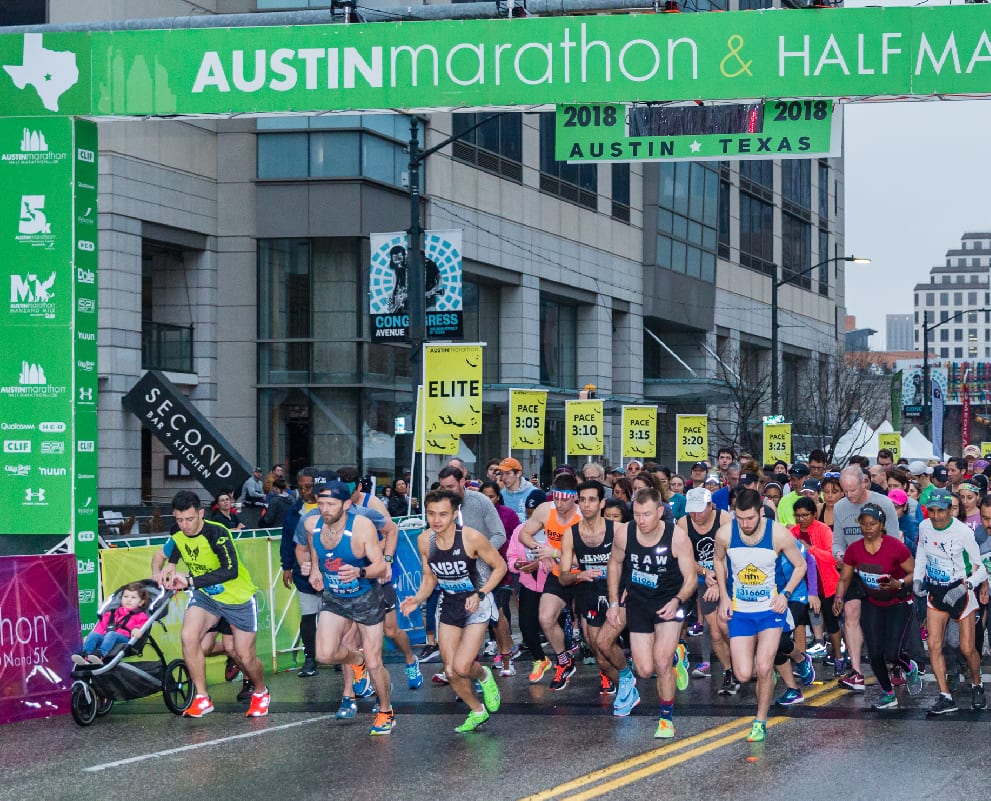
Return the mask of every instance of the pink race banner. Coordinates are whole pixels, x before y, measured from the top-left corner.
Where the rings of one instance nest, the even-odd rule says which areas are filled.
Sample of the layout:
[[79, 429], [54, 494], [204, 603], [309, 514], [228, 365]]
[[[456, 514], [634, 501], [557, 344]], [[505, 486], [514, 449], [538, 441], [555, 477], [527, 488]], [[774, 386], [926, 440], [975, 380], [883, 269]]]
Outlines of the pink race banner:
[[77, 569], [75, 556], [57, 555], [0, 557], [0, 724], [67, 713], [70, 709], [71, 669], [71, 653], [80, 645], [80, 624], [78, 608]]

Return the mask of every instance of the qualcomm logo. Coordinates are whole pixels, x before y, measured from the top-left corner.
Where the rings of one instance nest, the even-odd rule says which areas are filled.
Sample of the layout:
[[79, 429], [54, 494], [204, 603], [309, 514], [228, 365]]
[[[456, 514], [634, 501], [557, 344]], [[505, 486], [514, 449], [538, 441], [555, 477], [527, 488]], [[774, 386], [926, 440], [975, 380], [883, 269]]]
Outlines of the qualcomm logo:
[[22, 314], [34, 317], [43, 317], [51, 319], [55, 317], [54, 288], [57, 273], [53, 271], [49, 277], [45, 280], [40, 279], [37, 274], [15, 275], [10, 275], [10, 300], [9, 311], [13, 314]]
[[46, 492], [44, 488], [29, 488], [25, 490], [24, 501], [21, 505], [36, 506], [47, 505], [46, 496]]

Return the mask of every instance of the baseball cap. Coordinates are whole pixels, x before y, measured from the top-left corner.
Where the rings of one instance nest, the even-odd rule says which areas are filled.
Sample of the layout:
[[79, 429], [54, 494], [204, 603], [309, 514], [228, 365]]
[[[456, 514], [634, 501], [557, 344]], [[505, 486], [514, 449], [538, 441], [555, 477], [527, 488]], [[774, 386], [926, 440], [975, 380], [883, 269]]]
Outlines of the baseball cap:
[[721, 477], [717, 474], [710, 474], [706, 476], [703, 484], [709, 484], [714, 483], [720, 486], [721, 482]]
[[698, 469], [702, 469], [707, 471], [709, 467], [706, 461], [697, 461], [692, 465], [691, 470], [693, 471]]
[[909, 471], [914, 475], [918, 476], [924, 474], [929, 475], [933, 475], [933, 468], [928, 466], [926, 463], [921, 460], [916, 460], [911, 462], [908, 466]]
[[547, 499], [546, 493], [536, 488], [535, 490], [531, 491], [525, 500], [525, 509], [534, 509], [543, 503], [545, 503]]
[[759, 475], [752, 473], [740, 473], [738, 484], [741, 486], [745, 486], [759, 482]]
[[937, 488], [933, 489], [926, 503], [927, 508], [944, 509], [950, 509], [952, 504], [952, 497], [950, 492], [945, 489]]
[[261, 467], [256, 466], [253, 468], [253, 472], [263, 472]]
[[329, 470], [319, 471], [314, 473], [313, 478], [313, 482], [314, 488], [320, 487], [320, 486], [332, 481], [337, 481], [339, 477], [336, 472]]
[[796, 462], [788, 471], [789, 475], [797, 477], [804, 477], [810, 475], [810, 468], [805, 462]]
[[948, 473], [947, 468], [943, 465], [939, 465], [931, 469], [931, 473], [933, 480], [937, 481], [946, 482], [948, 479]]
[[636, 459], [632, 459], [627, 465], [627, 469], [628, 468], [633, 465], [638, 465], [636, 466], [643, 467], [642, 462]]
[[338, 480], [331, 480], [321, 484], [314, 492], [315, 496], [322, 496], [329, 495], [336, 500], [345, 501], [350, 500], [352, 496], [352, 492], [348, 485]]
[[514, 471], [518, 471], [522, 472], [522, 465], [518, 460], [512, 457], [507, 457], [502, 460], [498, 466], [498, 469], [503, 472]]
[[894, 505], [902, 505], [907, 503], [908, 499], [907, 493], [901, 489], [896, 488], [889, 491], [888, 497]]
[[712, 495], [710, 491], [702, 487], [689, 489], [686, 495], [686, 502], [685, 509], [686, 513], [697, 513], [704, 512], [712, 500]]
[[877, 504], [871, 503], [867, 503], [862, 507], [858, 516], [858, 520], [865, 516], [870, 517], [882, 523], [882, 524], [886, 522], [886, 514]]
[[963, 456], [968, 457], [980, 458], [981, 454], [980, 447], [973, 444], [968, 444], [963, 450]]
[[820, 483], [818, 479], [806, 479], [803, 484], [801, 490], [802, 493], [810, 492], [810, 493], [818, 495], [820, 491]]

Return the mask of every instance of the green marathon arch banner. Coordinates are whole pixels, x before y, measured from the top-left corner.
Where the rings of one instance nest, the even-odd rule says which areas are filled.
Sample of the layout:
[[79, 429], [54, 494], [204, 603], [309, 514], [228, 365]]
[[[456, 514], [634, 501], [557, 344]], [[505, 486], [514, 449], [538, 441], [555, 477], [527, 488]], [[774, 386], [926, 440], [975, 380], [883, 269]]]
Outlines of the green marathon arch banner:
[[266, 27], [0, 34], [0, 108], [3, 116], [153, 116], [534, 106], [561, 104], [812, 97], [842, 98], [971, 95], [991, 92], [991, 12], [984, 4], [932, 7], [748, 11], [711, 14], [640, 14]]

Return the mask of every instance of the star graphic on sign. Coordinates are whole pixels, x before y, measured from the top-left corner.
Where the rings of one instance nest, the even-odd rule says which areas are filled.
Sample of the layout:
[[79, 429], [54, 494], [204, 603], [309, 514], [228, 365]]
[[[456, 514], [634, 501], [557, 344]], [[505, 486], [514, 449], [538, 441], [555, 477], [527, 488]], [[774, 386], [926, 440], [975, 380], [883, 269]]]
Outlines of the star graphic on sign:
[[702, 147], [702, 143], [696, 139], [690, 144], [690, 148], [692, 153], [698, 153]]

